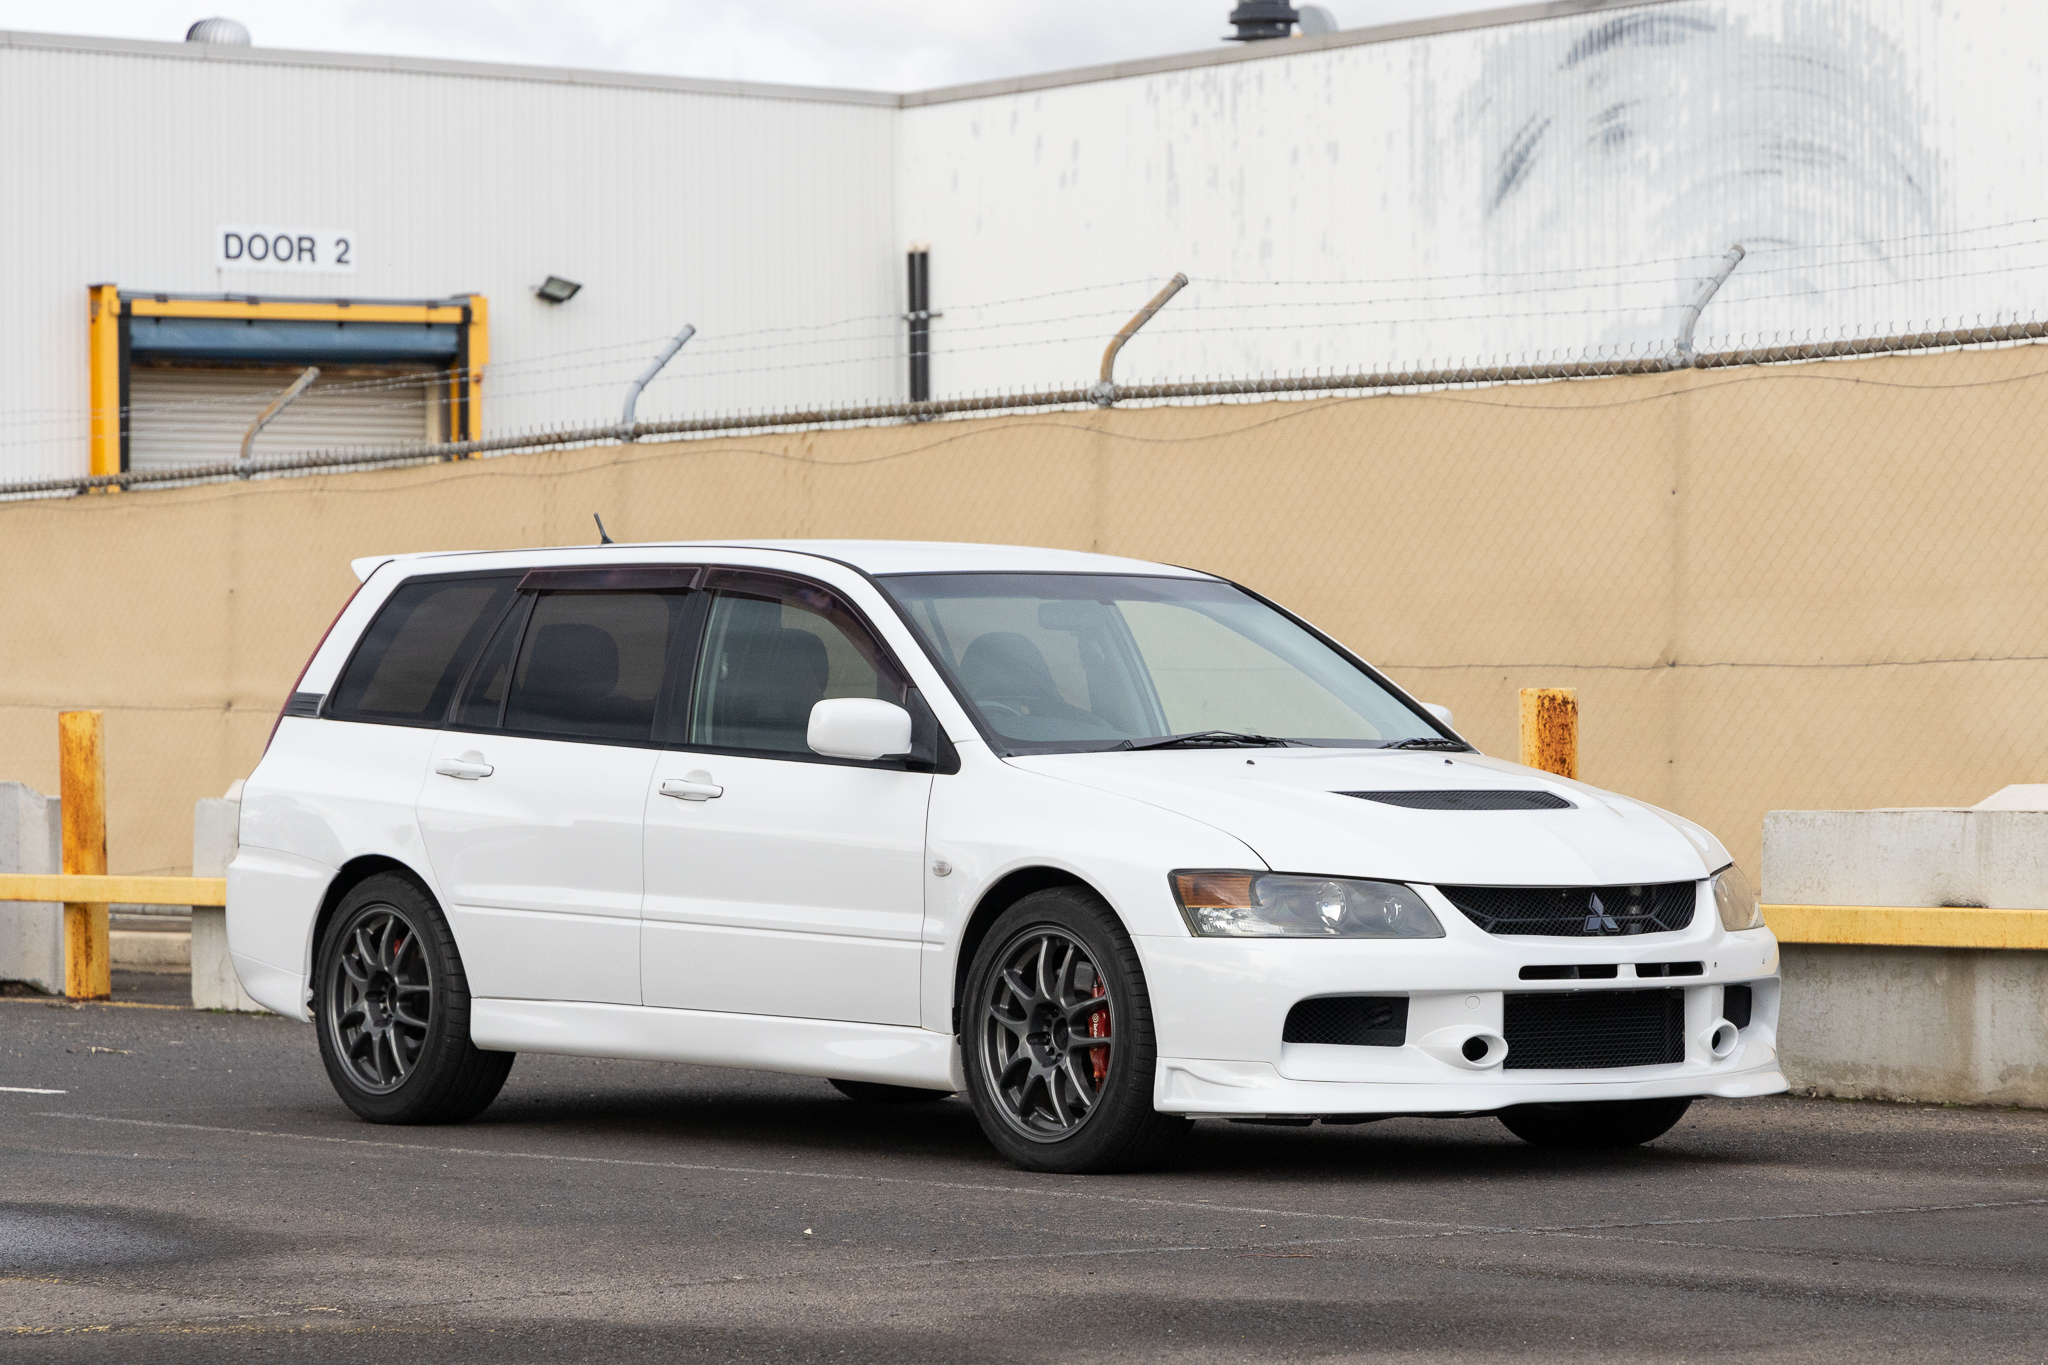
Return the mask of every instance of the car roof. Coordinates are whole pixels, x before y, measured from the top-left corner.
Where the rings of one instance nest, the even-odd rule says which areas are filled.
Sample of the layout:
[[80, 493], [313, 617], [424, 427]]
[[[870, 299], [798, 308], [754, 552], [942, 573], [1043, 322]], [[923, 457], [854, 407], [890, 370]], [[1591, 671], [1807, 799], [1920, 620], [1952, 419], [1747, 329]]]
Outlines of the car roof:
[[[611, 549], [639, 551], [669, 549], [690, 552], [693, 559], [703, 551], [723, 548], [774, 551], [809, 556], [850, 565], [868, 574], [1012, 572], [1137, 574], [1211, 578], [1198, 570], [1122, 557], [1048, 548], [956, 542], [857, 540], [721, 540], [711, 541], [621, 543]], [[351, 562], [360, 579], [386, 562], [460, 558], [481, 553], [501, 554], [505, 551], [452, 551], [370, 556]], [[586, 558], [596, 546], [538, 547], [513, 553], [540, 563], [565, 552]]]

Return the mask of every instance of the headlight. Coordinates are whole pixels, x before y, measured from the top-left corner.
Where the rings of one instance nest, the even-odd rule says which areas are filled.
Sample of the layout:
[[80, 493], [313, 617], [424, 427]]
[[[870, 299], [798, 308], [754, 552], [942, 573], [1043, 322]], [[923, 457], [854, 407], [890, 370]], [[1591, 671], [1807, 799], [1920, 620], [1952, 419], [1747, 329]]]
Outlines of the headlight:
[[1383, 938], [1443, 938], [1441, 924], [1414, 890], [1397, 883], [1238, 871], [1184, 871], [1171, 874], [1173, 891], [1192, 932], [1199, 936]]
[[1731, 864], [1713, 876], [1712, 887], [1716, 904], [1724, 930], [1737, 931], [1763, 927], [1763, 919], [1759, 901], [1747, 878], [1737, 866]]

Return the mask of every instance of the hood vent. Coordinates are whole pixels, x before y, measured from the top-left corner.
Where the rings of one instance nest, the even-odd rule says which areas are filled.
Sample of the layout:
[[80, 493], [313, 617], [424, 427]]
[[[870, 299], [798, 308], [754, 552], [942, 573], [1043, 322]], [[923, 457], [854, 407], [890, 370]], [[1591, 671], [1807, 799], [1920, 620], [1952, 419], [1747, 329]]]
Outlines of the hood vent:
[[1539, 790], [1416, 790], [1412, 791], [1348, 791], [1335, 794], [1411, 809], [1426, 810], [1527, 810], [1576, 808], [1575, 804], [1553, 793]]

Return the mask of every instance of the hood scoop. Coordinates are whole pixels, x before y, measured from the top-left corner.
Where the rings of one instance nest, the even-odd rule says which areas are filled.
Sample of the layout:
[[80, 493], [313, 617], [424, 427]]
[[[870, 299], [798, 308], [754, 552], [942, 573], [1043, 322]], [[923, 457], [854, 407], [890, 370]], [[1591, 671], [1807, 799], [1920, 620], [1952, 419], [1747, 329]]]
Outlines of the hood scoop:
[[1576, 808], [1575, 804], [1551, 792], [1539, 790], [1440, 790], [1381, 791], [1342, 791], [1334, 794], [1416, 810], [1458, 810], [1481, 811], [1559, 809]]

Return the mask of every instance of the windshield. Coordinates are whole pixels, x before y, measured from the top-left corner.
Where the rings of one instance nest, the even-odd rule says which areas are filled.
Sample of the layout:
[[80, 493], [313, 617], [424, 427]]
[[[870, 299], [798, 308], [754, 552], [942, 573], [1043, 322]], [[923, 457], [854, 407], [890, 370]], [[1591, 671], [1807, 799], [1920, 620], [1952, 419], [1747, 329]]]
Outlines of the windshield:
[[1312, 745], [1375, 747], [1411, 740], [1441, 740], [1445, 733], [1351, 660], [1290, 618], [1235, 586], [1211, 580], [1134, 576], [996, 573], [888, 576], [881, 579], [991, 732], [1013, 753], [1102, 750], [1169, 736], [1227, 733], [1220, 741], [1273, 739]]

